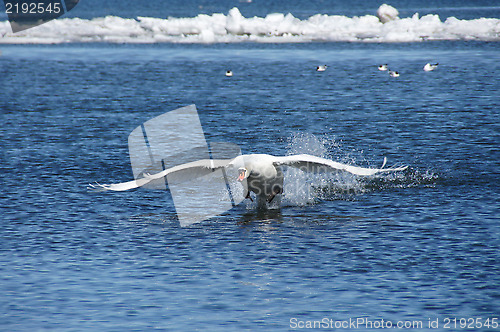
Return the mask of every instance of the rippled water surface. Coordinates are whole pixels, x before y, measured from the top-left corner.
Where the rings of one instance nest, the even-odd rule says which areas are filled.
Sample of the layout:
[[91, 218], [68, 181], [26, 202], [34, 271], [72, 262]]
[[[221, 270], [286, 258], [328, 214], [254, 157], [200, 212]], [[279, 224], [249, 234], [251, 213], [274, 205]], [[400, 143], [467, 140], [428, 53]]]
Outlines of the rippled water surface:
[[[115, 45], [3, 46], [0, 61], [0, 178], [2, 182], [0, 244], [0, 328], [7, 331], [130, 330], [288, 330], [292, 319], [305, 320], [364, 318], [400, 321], [438, 319], [442, 330], [445, 317], [500, 318], [499, 152], [500, 60], [497, 43], [440, 42], [436, 43], [399, 44], [199, 45]], [[195, 103], [207, 140], [237, 143], [244, 153], [311, 153], [362, 166], [378, 167], [386, 155], [389, 165], [398, 163], [411, 166], [404, 172], [373, 179], [349, 177], [309, 178], [305, 195], [293, 185], [296, 174], [288, 174], [283, 209], [259, 212], [244, 203], [222, 215], [187, 228], [180, 228], [169, 192], [138, 190], [122, 192], [91, 193], [86, 190], [87, 183], [128, 181], [132, 178], [127, 145], [128, 134], [142, 123], [165, 112]], [[383, 62], [402, 73], [397, 80], [376, 69]], [[421, 69], [426, 62], [439, 62], [438, 70], [427, 73]], [[318, 64], [330, 65], [324, 73], [314, 71]], [[223, 76], [227, 68], [234, 71], [232, 79]]]

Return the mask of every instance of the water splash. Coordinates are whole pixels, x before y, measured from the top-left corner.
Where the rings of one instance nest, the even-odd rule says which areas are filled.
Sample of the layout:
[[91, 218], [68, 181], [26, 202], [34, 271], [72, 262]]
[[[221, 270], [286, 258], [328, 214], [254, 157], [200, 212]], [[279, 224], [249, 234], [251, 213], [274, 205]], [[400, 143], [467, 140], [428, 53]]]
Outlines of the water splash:
[[[381, 173], [371, 177], [359, 177], [346, 172], [317, 174], [307, 173], [291, 167], [285, 170], [283, 202], [283, 206], [303, 206], [313, 204], [320, 200], [353, 200], [357, 196], [365, 193], [395, 189], [401, 189], [419, 186], [433, 186], [437, 183], [438, 175], [429, 170], [421, 171], [411, 168], [403, 172], [389, 173]], [[318, 136], [311, 134], [298, 133], [290, 136], [287, 149], [289, 155], [305, 153], [341, 162], [346, 164], [371, 167], [381, 167], [369, 164], [363, 152], [355, 149], [348, 149], [343, 146], [342, 142], [326, 135]]]
[[[335, 173], [326, 173], [320, 174], [306, 173], [291, 167], [285, 171], [284, 186], [283, 205], [302, 206], [316, 203], [318, 200], [327, 199], [349, 199], [353, 194], [358, 194], [364, 190], [358, 178], [352, 174], [343, 172]], [[290, 137], [287, 149], [290, 155], [303, 153], [325, 158], [335, 160], [348, 164], [354, 164], [353, 155], [342, 151], [342, 143], [326, 135], [322, 136], [316, 136], [312, 134], [298, 133]]]
[[405, 189], [422, 186], [425, 187], [435, 187], [440, 179], [439, 175], [430, 170], [421, 171], [411, 167], [404, 172], [398, 173], [392, 173], [384, 174], [384, 176], [380, 176], [364, 180], [364, 187], [367, 192], [388, 190], [393, 189]]

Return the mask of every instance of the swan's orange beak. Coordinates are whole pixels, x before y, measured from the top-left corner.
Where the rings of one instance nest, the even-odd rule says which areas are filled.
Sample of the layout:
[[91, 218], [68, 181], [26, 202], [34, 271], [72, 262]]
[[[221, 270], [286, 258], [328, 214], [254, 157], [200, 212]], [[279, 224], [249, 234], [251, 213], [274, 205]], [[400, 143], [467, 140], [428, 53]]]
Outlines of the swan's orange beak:
[[239, 180], [240, 182], [244, 180], [245, 178], [246, 170], [242, 169], [243, 170], [239, 170], [238, 182]]

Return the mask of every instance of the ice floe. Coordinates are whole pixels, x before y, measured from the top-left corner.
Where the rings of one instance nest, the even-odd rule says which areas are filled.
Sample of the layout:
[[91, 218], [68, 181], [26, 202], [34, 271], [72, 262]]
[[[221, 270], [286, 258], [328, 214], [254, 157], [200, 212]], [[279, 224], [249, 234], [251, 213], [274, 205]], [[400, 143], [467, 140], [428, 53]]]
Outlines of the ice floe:
[[226, 14], [218, 13], [210, 15], [201, 14], [195, 17], [185, 18], [163, 18], [139, 17], [135, 19], [110, 16], [91, 19], [69, 18], [58, 19], [28, 30], [13, 34], [8, 21], [0, 22], [0, 44], [37, 44], [94, 42], [117, 43], [226, 43], [249, 42], [272, 43], [311, 42], [317, 41], [338, 42], [418, 42], [428, 40], [467, 40], [500, 41], [500, 18], [481, 18], [469, 20], [461, 20], [454, 17], [449, 17], [442, 21], [438, 15], [426, 15], [421, 18], [417, 12], [412, 17], [400, 18], [397, 9], [384, 4], [377, 11], [377, 16], [371, 15], [349, 17], [340, 15], [331, 15], [317, 14], [302, 20], [295, 17], [290, 13], [271, 13], [264, 17], [244, 17], [236, 6]]

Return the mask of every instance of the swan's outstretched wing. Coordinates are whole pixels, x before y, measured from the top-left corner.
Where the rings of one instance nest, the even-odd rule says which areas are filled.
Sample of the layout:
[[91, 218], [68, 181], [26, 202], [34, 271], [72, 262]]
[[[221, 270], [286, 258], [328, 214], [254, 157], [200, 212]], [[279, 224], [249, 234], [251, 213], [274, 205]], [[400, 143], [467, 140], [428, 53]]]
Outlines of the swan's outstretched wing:
[[234, 165], [234, 161], [239, 158], [233, 159], [204, 159], [191, 162], [172, 167], [158, 173], [152, 174], [144, 173], [144, 177], [134, 180], [126, 182], [113, 184], [89, 184], [89, 189], [92, 190], [103, 191], [107, 190], [116, 191], [124, 191], [140, 187], [154, 180], [160, 179], [166, 176], [174, 175], [177, 181], [184, 178], [194, 178], [205, 175], [217, 169]]
[[123, 191], [140, 187], [150, 182], [151, 180], [147, 178], [141, 178], [139, 179], [121, 183], [111, 184], [102, 184], [98, 183], [90, 184], [88, 185], [87, 189], [93, 191], [104, 191], [108, 190], [117, 191]]
[[386, 158], [384, 158], [384, 162], [381, 168], [366, 168], [344, 164], [323, 158], [305, 154], [299, 154], [301, 155], [296, 155], [281, 157], [277, 157], [273, 163], [276, 166], [284, 165], [298, 168], [304, 171], [313, 172], [323, 172], [335, 170], [340, 171], [345, 171], [356, 175], [367, 176], [373, 175], [380, 172], [389, 172], [406, 170], [407, 166], [399, 167], [383, 168], [386, 162]]

